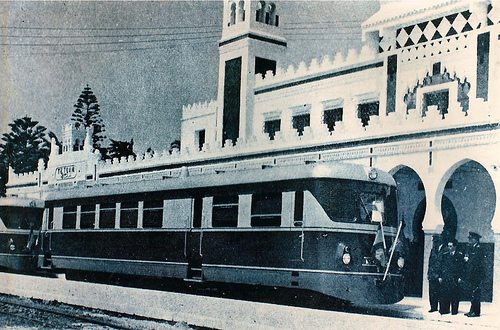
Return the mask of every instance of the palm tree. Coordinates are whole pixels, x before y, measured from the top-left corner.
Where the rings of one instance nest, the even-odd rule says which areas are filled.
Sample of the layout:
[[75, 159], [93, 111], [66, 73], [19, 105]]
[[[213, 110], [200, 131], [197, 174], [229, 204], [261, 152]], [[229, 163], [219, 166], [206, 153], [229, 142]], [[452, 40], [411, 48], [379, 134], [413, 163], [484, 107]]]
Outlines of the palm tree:
[[11, 132], [3, 134], [1, 139], [3, 142], [0, 146], [0, 159], [4, 170], [9, 167], [12, 167], [15, 173], [22, 173], [36, 171], [38, 167], [38, 163], [39, 159], [48, 160], [50, 153], [50, 143], [46, 137], [46, 127], [38, 125], [38, 121], [34, 121], [29, 117], [24, 117], [19, 119], [14, 120], [14, 122], [9, 124]]
[[82, 125], [86, 128], [92, 127], [92, 144], [95, 149], [101, 149], [102, 145], [101, 144], [106, 137], [104, 133], [105, 131], [104, 124], [100, 114], [100, 108], [96, 98], [88, 84], [87, 84], [78, 99], [76, 104], [74, 105], [75, 109], [72, 115], [71, 120], [76, 122]]

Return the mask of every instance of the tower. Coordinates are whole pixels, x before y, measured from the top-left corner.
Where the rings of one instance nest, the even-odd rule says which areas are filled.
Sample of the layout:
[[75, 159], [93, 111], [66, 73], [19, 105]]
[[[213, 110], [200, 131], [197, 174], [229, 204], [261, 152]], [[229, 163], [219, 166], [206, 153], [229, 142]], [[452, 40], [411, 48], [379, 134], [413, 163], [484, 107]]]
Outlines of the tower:
[[63, 137], [63, 147], [62, 151], [63, 153], [72, 151], [76, 151], [83, 150], [84, 145], [85, 141], [86, 133], [85, 127], [79, 123], [76, 123], [72, 121], [64, 126]]
[[279, 26], [279, 17], [275, 3], [263, 1], [245, 1], [225, 0], [222, 37], [219, 43], [219, 51], [220, 59], [219, 66], [218, 99], [219, 107], [217, 115], [217, 138], [222, 146], [230, 139], [234, 145], [238, 138], [249, 139], [254, 135], [253, 119], [254, 111], [254, 88], [256, 75], [275, 74], [278, 61], [286, 49], [287, 44], [285, 39], [282, 35]]

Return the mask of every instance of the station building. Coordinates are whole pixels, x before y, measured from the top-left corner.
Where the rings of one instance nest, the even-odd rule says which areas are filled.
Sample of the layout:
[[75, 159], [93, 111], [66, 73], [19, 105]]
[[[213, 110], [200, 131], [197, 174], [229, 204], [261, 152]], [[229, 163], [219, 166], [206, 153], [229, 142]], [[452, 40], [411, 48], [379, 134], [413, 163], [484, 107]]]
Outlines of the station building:
[[[500, 93], [495, 92], [500, 84], [500, 5], [488, 0], [466, 1], [382, 1], [380, 10], [362, 24], [363, 48], [285, 68], [280, 66], [287, 51], [288, 42], [284, 36], [279, 13], [279, 2], [224, 0], [222, 37], [219, 42], [219, 63], [218, 94], [216, 99], [183, 107], [181, 130], [182, 149], [178, 152], [165, 152], [132, 159], [100, 160], [99, 154], [91, 149], [88, 136], [83, 146], [66, 146], [61, 154], [54, 144], [48, 165], [40, 164], [38, 172], [10, 176], [7, 194], [42, 197], [49, 190], [106, 182], [120, 182], [141, 172], [140, 180], [153, 178], [161, 171], [175, 173], [188, 169], [191, 176], [198, 173], [324, 161], [357, 163], [382, 169], [392, 174], [399, 186], [400, 217], [405, 223], [404, 233], [411, 246], [407, 263], [408, 295], [427, 297], [427, 265], [433, 233], [443, 233], [456, 237], [461, 244], [466, 244], [469, 230], [480, 233], [487, 256], [487, 275], [484, 292], [484, 300], [497, 302], [500, 298], [500, 218], [498, 197], [500, 193], [500, 110]], [[67, 139], [81, 142], [83, 138], [66, 132]]]

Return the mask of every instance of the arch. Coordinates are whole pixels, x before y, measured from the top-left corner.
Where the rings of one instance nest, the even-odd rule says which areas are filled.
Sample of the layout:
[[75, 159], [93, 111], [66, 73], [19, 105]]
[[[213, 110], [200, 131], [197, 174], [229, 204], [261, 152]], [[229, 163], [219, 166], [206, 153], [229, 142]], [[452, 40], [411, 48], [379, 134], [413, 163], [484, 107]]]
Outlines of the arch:
[[235, 24], [236, 22], [236, 3], [234, 2], [232, 2], [230, 6], [230, 12], [229, 23], [228, 25], [230, 26]]
[[437, 196], [447, 196], [458, 208], [457, 218], [458, 223], [456, 235], [459, 241], [466, 242], [467, 240], [468, 231], [479, 231], [485, 240], [493, 241], [492, 221], [494, 217], [497, 201], [495, 185], [487, 166], [483, 165], [478, 161], [467, 158], [456, 163], [446, 171], [438, 187]]
[[408, 244], [408, 250], [406, 258], [407, 262], [403, 270], [405, 278], [405, 295], [412, 296], [422, 296], [424, 253], [424, 234], [422, 226], [426, 208], [424, 185], [420, 175], [411, 167], [404, 165], [398, 165], [388, 172], [394, 177], [398, 187], [398, 215], [406, 224], [403, 232]]
[[260, 1], [257, 3], [256, 16], [256, 20], [257, 22], [261, 22], [263, 23], [265, 18], [265, 14], [266, 2], [264, 1]]
[[[477, 232], [482, 236], [481, 243], [485, 257], [484, 261], [485, 271], [485, 277], [483, 281], [483, 290], [482, 297], [487, 301], [491, 301], [493, 294], [493, 279], [495, 240], [492, 222], [495, 216], [497, 201], [497, 188], [493, 179], [495, 177], [494, 169], [483, 165], [478, 161], [467, 158], [459, 161], [449, 168], [446, 172], [443, 178], [444, 183], [439, 186], [440, 190], [439, 192], [443, 197], [447, 196], [456, 208], [457, 214], [456, 238], [459, 242], [459, 247], [467, 244], [467, 238], [469, 231]], [[448, 229], [445, 223], [445, 229]]]
[[239, 22], [241, 22], [245, 21], [245, 10], [244, 5], [245, 7], [245, 2], [244, 0], [240, 0], [238, 3], [238, 13], [237, 11], [238, 16], [237, 18]]
[[266, 6], [266, 12], [265, 23], [270, 25], [274, 25], [275, 18], [275, 14], [276, 6], [274, 3], [271, 3]]
[[73, 151], [77, 151], [81, 150], [82, 146], [80, 140], [78, 139], [76, 139], [75, 144], [73, 146]]

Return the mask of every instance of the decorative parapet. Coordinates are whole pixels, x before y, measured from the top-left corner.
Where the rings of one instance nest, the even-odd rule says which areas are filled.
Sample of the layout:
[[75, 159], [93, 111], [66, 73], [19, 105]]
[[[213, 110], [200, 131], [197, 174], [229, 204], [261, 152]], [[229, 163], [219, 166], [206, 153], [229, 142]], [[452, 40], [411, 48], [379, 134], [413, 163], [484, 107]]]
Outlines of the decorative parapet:
[[182, 120], [203, 116], [210, 114], [215, 114], [217, 110], [218, 104], [217, 100], [207, 101], [188, 105], [182, 106]]
[[258, 88], [270, 85], [274, 85], [283, 83], [298, 79], [307, 79], [313, 76], [324, 74], [341, 69], [359, 65], [377, 59], [379, 56], [376, 50], [366, 45], [364, 45], [359, 53], [356, 49], [350, 49], [345, 57], [341, 52], [337, 53], [332, 61], [328, 55], [325, 55], [321, 60], [313, 59], [308, 65], [304, 62], [300, 63], [296, 69], [292, 64], [285, 71], [281, 68], [277, 68], [275, 76], [272, 72], [268, 72], [264, 77], [260, 74], [256, 74], [255, 84], [255, 88]]
[[12, 168], [10, 166], [9, 169], [7, 188], [14, 187], [30, 187], [37, 186], [39, 185], [40, 173], [42, 173], [37, 171], [25, 173], [15, 174]]

